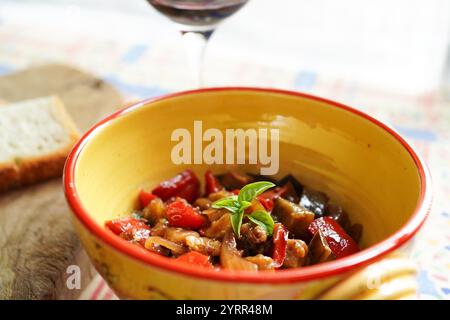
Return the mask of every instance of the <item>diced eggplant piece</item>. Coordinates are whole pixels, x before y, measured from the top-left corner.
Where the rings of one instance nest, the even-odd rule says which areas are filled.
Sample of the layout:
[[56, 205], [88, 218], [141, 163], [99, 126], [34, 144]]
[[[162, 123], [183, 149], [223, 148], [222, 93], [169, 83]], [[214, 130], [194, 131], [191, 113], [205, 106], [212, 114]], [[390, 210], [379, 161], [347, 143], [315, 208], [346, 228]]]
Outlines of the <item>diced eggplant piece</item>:
[[142, 211], [143, 217], [149, 221], [151, 225], [155, 225], [160, 219], [167, 218], [166, 213], [166, 206], [164, 202], [159, 198], [156, 198], [150, 202]]
[[208, 219], [211, 223], [217, 220], [223, 216], [223, 215], [228, 213], [230, 212], [226, 209], [219, 209], [212, 208], [205, 210], [201, 213], [205, 215], [206, 215]]
[[292, 183], [292, 182], [289, 181], [283, 185], [286, 189], [285, 193], [284, 193], [283, 197], [288, 200], [295, 203], [298, 203], [300, 200], [299, 196], [298, 196], [294, 186]]
[[217, 239], [222, 239], [228, 231], [232, 230], [232, 228], [230, 218], [230, 213], [225, 213], [218, 219], [212, 222], [210, 226], [206, 229], [205, 230], [204, 235], [207, 237]]
[[363, 227], [361, 224], [357, 223], [355, 223], [348, 228], [347, 232], [350, 237], [357, 243], [359, 243], [361, 239], [363, 228]]
[[350, 227], [350, 221], [348, 215], [343, 209], [342, 207], [336, 204], [330, 203], [328, 203], [326, 210], [326, 215], [328, 216], [337, 222], [343, 229], [347, 231], [348, 227]]
[[218, 177], [219, 180], [222, 186], [229, 190], [240, 189], [246, 185], [254, 180], [249, 177], [250, 176], [242, 175], [232, 171], [229, 171], [223, 175]]
[[259, 267], [255, 264], [243, 258], [240, 253], [236, 248], [236, 241], [233, 233], [230, 229], [224, 236], [221, 248], [220, 258], [220, 262], [221, 266], [225, 269], [232, 270], [238, 270], [257, 271]]
[[225, 190], [222, 190], [217, 192], [209, 194], [208, 199], [213, 202], [233, 195], [234, 194], [230, 192]]
[[312, 212], [316, 215], [316, 218], [324, 216], [326, 212], [325, 210], [328, 202], [328, 198], [325, 194], [321, 192], [308, 189], [305, 189], [301, 197], [300, 201], [300, 205], [306, 209]]
[[310, 264], [315, 264], [328, 261], [334, 260], [335, 258], [325, 238], [320, 230], [314, 235], [314, 236], [309, 244], [309, 260]]
[[241, 237], [246, 239], [249, 243], [254, 244], [259, 244], [263, 243], [267, 241], [268, 235], [265, 229], [264, 230], [261, 226], [248, 223], [243, 223], [245, 224], [242, 224], [240, 232], [241, 232]]
[[194, 206], [199, 208], [201, 210], [206, 210], [210, 208], [211, 208], [212, 202], [211, 200], [207, 198], [201, 197], [202, 198], [198, 198], [194, 203]]
[[276, 183], [278, 186], [282, 186], [288, 183], [290, 183], [292, 186], [295, 192], [297, 197], [299, 197], [302, 195], [303, 191], [303, 186], [293, 175], [289, 174], [288, 174], [276, 182]]
[[285, 199], [281, 198], [276, 198], [274, 208], [272, 214], [277, 217], [279, 222], [286, 226], [286, 227], [295, 237], [300, 238], [306, 238], [308, 234], [307, 229], [309, 225], [314, 219], [314, 213], [313, 213], [298, 205]]
[[265, 248], [265, 244], [268, 238], [268, 234], [267, 234], [266, 230], [261, 227], [252, 223], [243, 223], [240, 230], [241, 236], [237, 239], [238, 247], [239, 249], [243, 249], [246, 255], [254, 255], [263, 252]]
[[283, 263], [283, 268], [295, 268], [300, 267], [307, 264], [308, 252], [308, 248], [307, 244], [303, 241], [298, 239], [287, 239], [286, 257]]

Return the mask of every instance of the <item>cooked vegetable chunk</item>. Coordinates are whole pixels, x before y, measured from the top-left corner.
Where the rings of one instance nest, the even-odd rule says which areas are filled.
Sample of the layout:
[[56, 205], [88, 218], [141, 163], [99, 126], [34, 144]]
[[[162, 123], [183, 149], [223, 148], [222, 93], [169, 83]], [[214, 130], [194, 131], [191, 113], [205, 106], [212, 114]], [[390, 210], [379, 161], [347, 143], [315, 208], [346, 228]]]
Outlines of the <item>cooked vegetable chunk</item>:
[[243, 175], [237, 173], [232, 171], [229, 171], [219, 178], [221, 183], [226, 189], [231, 190], [236, 189], [240, 189], [247, 184], [251, 182], [252, 182], [252, 180], [249, 176]]
[[210, 208], [211, 208], [212, 202], [212, 201], [207, 198], [199, 198], [194, 202], [194, 206], [199, 208], [201, 210], [206, 210]]
[[244, 223], [241, 227], [241, 238], [246, 239], [248, 244], [252, 245], [256, 245], [261, 244], [267, 241], [268, 237], [266, 230], [261, 227], [261, 226], [248, 223]]
[[282, 198], [278, 198], [275, 202], [274, 208], [272, 214], [277, 217], [279, 222], [286, 226], [289, 231], [299, 238], [305, 238], [307, 235], [307, 229], [310, 224], [314, 219], [314, 213], [307, 210], [302, 207]]
[[239, 252], [236, 247], [236, 243], [234, 235], [231, 231], [228, 231], [224, 237], [221, 250], [220, 259], [221, 264], [223, 268], [232, 270], [236, 270], [257, 271], [258, 269], [257, 264], [251, 262], [243, 258]]
[[[287, 184], [291, 184], [295, 192], [295, 196], [299, 197], [302, 195], [303, 191], [303, 186], [292, 174], [288, 174], [278, 181], [277, 182], [276, 184], [280, 186], [286, 185]], [[292, 194], [290, 195], [294, 196], [294, 194]]]
[[310, 263], [313, 264], [334, 260], [335, 257], [326, 240], [321, 231], [315, 233], [309, 245], [309, 251]]
[[243, 248], [243, 251], [248, 255], [252, 255], [256, 254], [261, 253], [265, 250], [265, 245], [269, 237], [266, 230], [260, 226], [252, 223], [244, 223], [241, 227], [241, 235], [237, 241], [240, 248]]
[[167, 217], [166, 214], [166, 206], [164, 202], [159, 198], [155, 196], [155, 198], [151, 200], [143, 210], [142, 213], [143, 217], [148, 220], [151, 224], [156, 224], [159, 220]]
[[196, 266], [207, 268], [214, 268], [214, 267], [210, 260], [209, 256], [193, 251], [184, 254], [180, 256], [176, 259], [178, 262], [184, 262], [195, 265]]
[[182, 254], [186, 252], [186, 249], [181, 245], [159, 236], [151, 236], [146, 239], [145, 244], [145, 248], [150, 249], [148, 250], [158, 251], [158, 247], [163, 247], [169, 250], [174, 254], [178, 254], [176, 255]]
[[190, 250], [200, 252], [200, 253], [212, 256], [218, 256], [220, 255], [221, 243], [220, 241], [212, 239], [207, 237], [203, 237], [191, 235], [190, 235], [186, 237], [186, 244]]
[[225, 198], [229, 196], [234, 195], [230, 192], [225, 190], [222, 190], [217, 192], [209, 194], [208, 199], [211, 201], [217, 201], [217, 200]]
[[205, 174], [205, 194], [207, 195], [218, 192], [223, 189], [223, 187], [220, 183], [218, 179], [214, 176], [210, 170], [207, 170]]
[[307, 260], [308, 252], [308, 245], [304, 241], [296, 239], [288, 239], [286, 249], [286, 257], [283, 264], [283, 268], [297, 268], [302, 266], [306, 264]]
[[288, 232], [286, 228], [281, 224], [277, 223], [274, 228], [273, 244], [273, 248], [272, 257], [274, 261], [275, 265], [276, 268], [280, 268], [283, 264], [285, 260], [286, 256], [287, 248]]
[[167, 207], [166, 213], [170, 224], [172, 226], [185, 228], [198, 229], [205, 223], [205, 217], [198, 211], [187, 203], [187, 201], [181, 198], [177, 198], [175, 201], [170, 203]]
[[178, 197], [182, 198], [191, 203], [195, 201], [195, 200], [199, 195], [200, 182], [194, 173], [190, 170], [186, 170], [171, 179], [160, 183], [157, 187], [152, 190], [152, 193], [160, 198], [165, 201], [173, 197]]
[[129, 241], [138, 243], [143, 246], [146, 240], [150, 234], [150, 228], [141, 220], [136, 219], [128, 217], [118, 219], [109, 221], [106, 222], [106, 227], [114, 233]]
[[156, 198], [158, 197], [150, 192], [149, 192], [142, 190], [141, 190], [139, 194], [139, 199], [141, 207], [141, 208], [145, 208], [150, 202]]
[[307, 189], [305, 189], [301, 197], [300, 201], [300, 205], [305, 208], [305, 209], [314, 213], [316, 218], [324, 216], [326, 207], [328, 201], [328, 197], [324, 193]]
[[210, 227], [207, 228], [204, 232], [205, 236], [217, 239], [222, 239], [228, 231], [232, 229], [230, 217], [231, 216], [229, 213], [225, 213], [218, 219], [211, 223]]
[[325, 239], [336, 258], [341, 258], [349, 255], [359, 251], [359, 248], [357, 244], [344, 230], [337, 222], [329, 217], [323, 217], [315, 220], [309, 225], [308, 231], [314, 236], [319, 230]]
[[345, 230], [348, 228], [350, 223], [348, 215], [343, 209], [342, 207], [336, 204], [330, 203], [328, 203], [326, 210], [326, 215], [334, 220]]
[[273, 210], [273, 208], [275, 200], [285, 195], [288, 189], [287, 185], [282, 187], [277, 187], [273, 189], [267, 191], [258, 196], [259, 201], [265, 208], [269, 212]]
[[249, 256], [245, 258], [248, 261], [257, 265], [259, 271], [260, 270], [274, 270], [276, 266], [276, 265], [271, 257], [265, 256], [261, 254], [257, 254], [256, 256]]

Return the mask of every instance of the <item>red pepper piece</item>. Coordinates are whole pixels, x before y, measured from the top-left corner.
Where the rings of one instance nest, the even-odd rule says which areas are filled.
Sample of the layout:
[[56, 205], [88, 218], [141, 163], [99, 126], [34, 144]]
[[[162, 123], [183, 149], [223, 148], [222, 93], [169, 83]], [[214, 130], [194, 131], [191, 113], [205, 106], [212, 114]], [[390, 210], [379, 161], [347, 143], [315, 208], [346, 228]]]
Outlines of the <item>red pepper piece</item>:
[[210, 257], [208, 256], [195, 251], [191, 251], [189, 252], [184, 254], [175, 259], [176, 261], [180, 261], [189, 263], [194, 265], [197, 266], [208, 268], [214, 268], [214, 267], [210, 260]]
[[219, 181], [213, 174], [210, 170], [209, 170], [205, 172], [205, 194], [208, 195], [219, 191], [223, 189], [223, 187], [220, 183]]
[[234, 195], [238, 195], [240, 191], [240, 189], [235, 189], [230, 192], [234, 194]]
[[322, 217], [317, 219], [316, 219], [309, 225], [308, 230], [311, 235], [313, 235], [320, 229], [325, 237], [326, 240], [331, 250], [336, 258], [341, 258], [350, 255], [359, 251], [360, 250], [357, 244], [344, 230], [335, 220], [329, 217]]
[[205, 221], [205, 217], [188, 203], [184, 199], [178, 198], [167, 206], [166, 212], [169, 222], [171, 226], [184, 228], [197, 229], [201, 228]]
[[143, 246], [144, 246], [146, 240], [150, 235], [150, 228], [141, 220], [129, 217], [120, 218], [108, 221], [105, 224], [107, 228], [117, 235], [129, 241], [137, 242]]
[[280, 268], [283, 264], [286, 257], [287, 245], [288, 235], [288, 231], [281, 223], [277, 223], [274, 225], [273, 236], [273, 247], [272, 258], [275, 264], [276, 264], [275, 268]]
[[267, 191], [258, 196], [258, 199], [268, 212], [272, 211], [274, 205], [274, 201], [279, 197], [283, 196], [286, 192], [287, 192], [288, 188], [285, 184], [285, 186], [275, 188]]
[[141, 207], [141, 208], [145, 208], [151, 201], [157, 198], [158, 197], [150, 192], [149, 192], [142, 190], [139, 193], [139, 200]]
[[179, 192], [177, 193], [176, 197], [182, 198], [191, 203], [195, 202], [195, 201], [199, 196], [199, 190], [200, 184], [189, 184]]
[[265, 197], [260, 195], [260, 196], [257, 197], [259, 201], [263, 206], [267, 212], [271, 212], [274, 206], [274, 202], [271, 198]]
[[198, 179], [194, 173], [190, 170], [186, 170], [172, 178], [159, 184], [157, 187], [152, 190], [153, 194], [159, 197], [164, 201], [177, 196], [182, 197], [189, 202], [193, 203], [197, 197], [198, 199], [200, 188], [200, 183]]

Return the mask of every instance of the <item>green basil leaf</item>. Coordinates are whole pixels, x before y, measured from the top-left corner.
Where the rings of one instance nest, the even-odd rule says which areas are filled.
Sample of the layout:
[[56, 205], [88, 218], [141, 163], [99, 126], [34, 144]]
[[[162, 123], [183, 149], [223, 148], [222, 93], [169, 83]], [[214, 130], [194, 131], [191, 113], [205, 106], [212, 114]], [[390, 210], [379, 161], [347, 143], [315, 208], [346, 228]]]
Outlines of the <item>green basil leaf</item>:
[[239, 208], [230, 206], [223, 206], [219, 208], [215, 208], [218, 209], [225, 209], [229, 211], [233, 214], [237, 213], [239, 210]]
[[255, 224], [263, 228], [267, 233], [269, 236], [269, 233], [267, 227], [264, 223], [249, 216], [247, 216], [248, 219]]
[[232, 196], [220, 199], [216, 201], [212, 204], [212, 208], [219, 209], [219, 208], [232, 207], [236, 207], [236, 209], [239, 205], [237, 201], [237, 196], [233, 195], [235, 196]]
[[[240, 230], [245, 209], [251, 206], [251, 203], [254, 198], [265, 191], [275, 186], [272, 182], [262, 181], [252, 183], [245, 186], [240, 191], [238, 196], [231, 196], [217, 201], [212, 204], [212, 208], [218, 209], [223, 208], [231, 212], [232, 213], [230, 217], [233, 230], [238, 237], [240, 236]], [[262, 227], [271, 235], [273, 231], [273, 221], [270, 215], [266, 212], [262, 211], [257, 211], [248, 216], [250, 220]]]
[[232, 228], [235, 234], [239, 237], [240, 237], [240, 228], [241, 228], [244, 211], [243, 210], [239, 210], [238, 212], [231, 215], [230, 217]]
[[240, 204], [240, 209], [243, 210], [244, 210], [252, 205], [252, 203], [247, 201], [242, 201]]
[[244, 201], [251, 202], [254, 198], [268, 189], [269, 189], [275, 186], [275, 184], [271, 182], [263, 181], [259, 181], [257, 182], [251, 183], [244, 186], [240, 191], [238, 197], [237, 201], [241, 203]]
[[271, 216], [268, 212], [264, 211], [256, 211], [247, 216], [249, 220], [265, 229], [269, 236], [271, 236], [273, 232], [274, 224], [274, 222]]

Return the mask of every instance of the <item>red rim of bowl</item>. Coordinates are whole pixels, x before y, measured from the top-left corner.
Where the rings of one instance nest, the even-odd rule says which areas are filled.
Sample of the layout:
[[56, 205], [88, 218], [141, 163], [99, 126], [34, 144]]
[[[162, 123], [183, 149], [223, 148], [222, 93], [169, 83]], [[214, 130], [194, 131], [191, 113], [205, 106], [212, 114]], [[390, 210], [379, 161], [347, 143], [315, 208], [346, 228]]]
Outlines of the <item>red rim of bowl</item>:
[[[355, 268], [370, 264], [403, 245], [418, 231], [426, 219], [431, 205], [430, 178], [429, 172], [420, 157], [398, 132], [387, 125], [361, 111], [333, 101], [307, 94], [279, 89], [243, 87], [217, 87], [179, 92], [145, 100], [129, 106], [110, 115], [92, 127], [78, 142], [74, 147], [68, 157], [64, 170], [63, 182], [67, 201], [77, 219], [92, 233], [99, 239], [123, 254], [142, 262], [164, 270], [204, 279], [223, 281], [251, 283], [284, 283], [314, 280], [340, 274]], [[96, 132], [113, 120], [135, 109], [156, 101], [165, 100], [184, 95], [212, 92], [218, 91], [246, 91], [272, 93], [299, 97], [326, 103], [330, 106], [339, 108], [360, 116], [382, 128], [399, 141], [412, 157], [417, 167], [420, 178], [421, 187], [420, 196], [414, 212], [408, 221], [396, 232], [384, 240], [357, 253], [348, 257], [330, 262], [296, 269], [288, 269], [275, 272], [254, 273], [244, 271], [212, 270], [197, 268], [188, 264], [176, 264], [169, 258], [146, 252], [141, 248], [122, 239], [95, 222], [84, 208], [76, 190], [75, 173], [77, 160], [83, 148]]]

